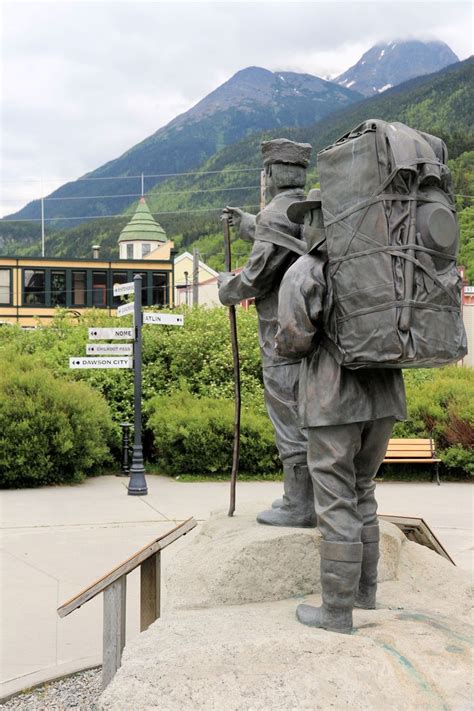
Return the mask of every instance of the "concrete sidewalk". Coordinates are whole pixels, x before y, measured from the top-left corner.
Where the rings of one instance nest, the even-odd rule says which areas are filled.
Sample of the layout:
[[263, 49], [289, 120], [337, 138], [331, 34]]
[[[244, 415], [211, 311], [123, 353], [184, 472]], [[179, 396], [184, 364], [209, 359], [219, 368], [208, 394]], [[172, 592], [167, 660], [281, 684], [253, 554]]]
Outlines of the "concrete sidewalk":
[[[228, 506], [229, 483], [184, 483], [160, 476], [148, 476], [149, 495], [145, 497], [129, 497], [126, 491], [127, 479], [108, 476], [88, 480], [82, 485], [2, 492], [0, 497], [3, 530], [0, 597], [2, 635], [0, 664], [3, 696], [47, 679], [100, 663], [102, 642], [102, 601], [100, 596], [62, 620], [57, 616], [56, 607], [147, 543], [190, 516], [202, 521], [207, 519], [212, 510]], [[467, 483], [443, 483], [440, 487], [427, 483], [380, 482], [377, 488], [380, 513], [422, 517], [426, 520], [458, 565], [473, 570], [473, 488]], [[267, 505], [282, 492], [279, 482], [240, 482], [237, 491], [237, 516], [240, 504], [260, 502]], [[137, 570], [127, 577], [127, 640], [131, 639], [139, 630], [139, 579]], [[163, 553], [163, 566], [169, 566], [175, 553], [195, 532], [171, 546]]]

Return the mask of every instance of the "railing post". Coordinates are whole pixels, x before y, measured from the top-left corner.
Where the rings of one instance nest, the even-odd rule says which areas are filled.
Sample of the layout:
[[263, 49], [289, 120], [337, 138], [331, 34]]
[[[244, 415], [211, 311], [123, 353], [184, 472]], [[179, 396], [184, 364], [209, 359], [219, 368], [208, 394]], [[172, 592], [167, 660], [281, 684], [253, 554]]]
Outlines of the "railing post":
[[103, 591], [104, 598], [103, 603], [103, 656], [102, 679], [102, 688], [105, 689], [113, 678], [121, 663], [122, 652], [125, 645], [126, 626], [126, 575], [123, 575]]
[[142, 563], [140, 567], [140, 632], [146, 630], [154, 621], [160, 617], [161, 593], [161, 559], [160, 552], [157, 552]]

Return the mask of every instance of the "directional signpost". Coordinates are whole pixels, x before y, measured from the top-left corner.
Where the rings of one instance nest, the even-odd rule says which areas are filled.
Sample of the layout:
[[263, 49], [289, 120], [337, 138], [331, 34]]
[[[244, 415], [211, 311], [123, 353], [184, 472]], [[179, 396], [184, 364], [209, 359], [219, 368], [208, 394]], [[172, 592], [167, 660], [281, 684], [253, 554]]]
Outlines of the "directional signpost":
[[134, 294], [134, 323], [135, 333], [134, 356], [134, 440], [132, 460], [128, 490], [129, 495], [143, 495], [147, 494], [147, 484], [146, 484], [142, 442], [142, 416], [141, 407], [142, 385], [142, 315], [141, 311], [142, 303], [142, 276], [137, 274], [134, 278], [135, 289]]
[[122, 296], [134, 294], [134, 302], [121, 305], [117, 309], [117, 316], [134, 315], [134, 328], [89, 328], [89, 340], [133, 340], [135, 344], [113, 344], [95, 343], [87, 344], [86, 351], [88, 357], [70, 357], [69, 364], [70, 369], [92, 369], [123, 368], [134, 369], [134, 441], [128, 495], [147, 495], [147, 488], [143, 456], [141, 399], [142, 383], [142, 324], [183, 326], [185, 318], [181, 315], [164, 314], [153, 312], [142, 314], [142, 275], [135, 275], [133, 282], [113, 285], [113, 296]]

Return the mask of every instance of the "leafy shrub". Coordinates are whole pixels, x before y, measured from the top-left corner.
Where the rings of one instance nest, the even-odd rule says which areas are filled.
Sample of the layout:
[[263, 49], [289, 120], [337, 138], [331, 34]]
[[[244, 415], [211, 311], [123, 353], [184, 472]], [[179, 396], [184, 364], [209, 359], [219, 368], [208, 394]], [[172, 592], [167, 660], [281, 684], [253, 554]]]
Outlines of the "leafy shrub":
[[408, 371], [404, 372], [408, 407], [408, 420], [395, 426], [393, 437], [433, 437], [440, 457], [446, 467], [473, 476], [474, 470], [474, 372], [471, 368], [453, 366], [441, 369]]
[[0, 486], [5, 487], [22, 487], [78, 481], [94, 471], [109, 458], [109, 440], [112, 430], [112, 424], [106, 403], [102, 397], [85, 384], [68, 382], [55, 378], [51, 372], [35, 363], [31, 357], [25, 356], [9, 362], [4, 361], [0, 370]]
[[[158, 396], [170, 396], [184, 389], [204, 403], [226, 400], [231, 411], [233, 399], [233, 371], [228, 318], [226, 308], [184, 308], [185, 324], [182, 328], [145, 326], [143, 333], [143, 404]], [[441, 369], [415, 369], [404, 372], [409, 413], [407, 422], [396, 424], [394, 437], [434, 437], [439, 453], [447, 468], [469, 475], [473, 441], [474, 371], [466, 367], [450, 367]], [[69, 356], [85, 355], [89, 326], [117, 326], [117, 318], [108, 316], [104, 310], [90, 310], [77, 321], [72, 321], [60, 310], [51, 325], [30, 332], [13, 327], [0, 329], [0, 359], [11, 362], [26, 354], [40, 367], [46, 368], [59, 378], [74, 382], [84, 382], [104, 396], [117, 431], [119, 423], [133, 418], [133, 373], [129, 370], [69, 370]], [[240, 354], [241, 360], [242, 400], [248, 417], [264, 418], [273, 447], [273, 434], [264, 408], [262, 377], [257, 332], [257, 316], [254, 308], [247, 311], [237, 309]], [[144, 444], [146, 457], [150, 458], [153, 454], [146, 436]], [[144, 428], [147, 433], [149, 409], [144, 409]], [[120, 435], [116, 431], [114, 442]], [[251, 472], [251, 465], [244, 465]]]
[[[234, 408], [232, 402], [205, 397], [199, 398], [187, 391], [183, 390], [168, 396], [157, 396], [148, 403], [148, 425], [153, 434], [155, 455], [161, 468], [169, 474], [217, 475], [230, 474], [232, 465]], [[273, 474], [281, 469], [271, 424], [266, 416], [245, 410], [242, 414], [241, 433], [240, 471], [247, 474], [262, 475]]]

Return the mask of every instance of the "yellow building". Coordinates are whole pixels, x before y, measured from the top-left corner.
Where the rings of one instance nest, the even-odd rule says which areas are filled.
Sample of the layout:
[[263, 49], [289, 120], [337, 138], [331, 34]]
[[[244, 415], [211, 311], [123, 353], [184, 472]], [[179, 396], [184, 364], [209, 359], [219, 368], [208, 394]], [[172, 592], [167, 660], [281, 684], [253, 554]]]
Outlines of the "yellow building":
[[161, 226], [154, 220], [142, 198], [134, 216], [119, 237], [121, 259], [115, 260], [103, 260], [99, 258], [99, 248], [94, 247], [94, 259], [69, 259], [17, 257], [0, 257], [0, 323], [17, 323], [23, 326], [35, 326], [51, 319], [57, 306], [79, 313], [90, 308], [106, 309], [112, 316], [122, 299], [113, 296], [113, 284], [132, 281], [135, 274], [142, 274], [143, 304], [147, 306], [172, 306], [174, 289], [173, 266], [174, 251], [172, 242], [168, 240]]
[[[192, 285], [193, 279], [193, 255], [186, 251], [174, 259], [174, 281], [175, 287], [174, 302], [177, 306], [193, 304], [193, 289]], [[199, 304], [208, 306], [221, 305], [218, 298], [217, 281], [218, 273], [199, 259], [198, 281], [199, 297]], [[210, 281], [214, 282], [215, 286], [211, 294], [205, 294], [202, 285], [206, 284]]]

